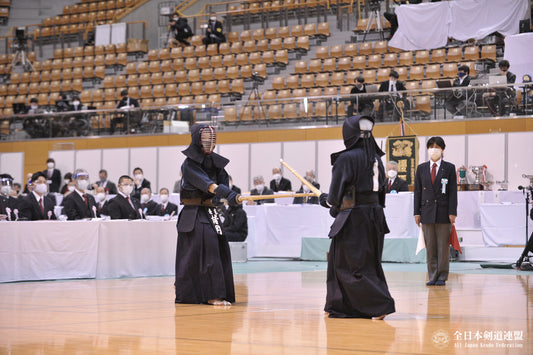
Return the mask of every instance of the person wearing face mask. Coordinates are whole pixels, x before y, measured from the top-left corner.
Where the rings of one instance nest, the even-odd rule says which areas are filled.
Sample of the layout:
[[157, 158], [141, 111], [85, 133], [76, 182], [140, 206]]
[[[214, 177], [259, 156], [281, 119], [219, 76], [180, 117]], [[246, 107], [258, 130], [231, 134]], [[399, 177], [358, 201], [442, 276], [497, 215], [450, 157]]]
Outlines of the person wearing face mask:
[[386, 189], [386, 193], [406, 191], [409, 191], [408, 182], [397, 176], [398, 170], [398, 163], [394, 161], [389, 161], [387, 164], [387, 178], [385, 182]]
[[156, 202], [152, 200], [152, 194], [150, 189], [148, 188], [144, 188], [141, 190], [140, 197], [140, 202], [142, 211], [145, 216], [148, 215], [159, 215], [161, 207], [161, 205]]
[[134, 183], [134, 190], [132, 194], [132, 196], [138, 199], [140, 198], [140, 194], [142, 189], [145, 188], [151, 189], [151, 185], [150, 181], [146, 180], [144, 177], [143, 171], [140, 167], [136, 167], [133, 171]]
[[[359, 96], [356, 100], [356, 98], [352, 99], [347, 111], [347, 116], [350, 117], [357, 113], [361, 113], [371, 108], [371, 104], [370, 101], [362, 96]], [[366, 90], [366, 86], [364, 83], [365, 79], [361, 76], [360, 76], [355, 79], [355, 84], [350, 93], [352, 95], [362, 94], [367, 92]]]
[[118, 181], [118, 192], [116, 196], [108, 201], [108, 212], [111, 219], [141, 219], [140, 211], [141, 207], [139, 200], [131, 195], [132, 195], [134, 188], [133, 179], [127, 175], [122, 175]]
[[[388, 121], [399, 120], [400, 114], [397, 104], [401, 100], [406, 106], [408, 102], [405, 98], [405, 93], [400, 93], [406, 90], [405, 84], [401, 81], [399, 81], [399, 75], [397, 71], [391, 69], [388, 80], [381, 83], [379, 88], [379, 92], [388, 92], [388, 95], [384, 95], [380, 101], [378, 116], [377, 115], [379, 121]], [[405, 106], [404, 110], [408, 108]]]
[[[295, 197], [293, 201], [293, 204], [318, 204], [319, 202], [318, 197], [316, 196], [313, 196], [309, 197]], [[307, 170], [305, 176], [303, 177], [315, 187], [315, 188], [320, 189], [320, 185], [315, 179], [315, 175], [313, 170]], [[302, 184], [300, 188], [297, 192], [298, 193], [307, 193], [311, 192], [308, 186]]]
[[48, 191], [47, 176], [42, 172], [35, 172], [31, 178], [31, 187], [32, 191], [21, 200], [19, 211], [19, 217], [28, 220], [55, 220], [54, 208], [55, 204], [52, 198], [47, 195]]
[[430, 160], [419, 165], [416, 171], [414, 185], [414, 216], [416, 224], [421, 226], [427, 251], [428, 286], [444, 286], [449, 275], [449, 239], [452, 226], [455, 222], [457, 214], [457, 187], [456, 170], [454, 164], [447, 162], [443, 160], [443, 152], [445, 148], [445, 141], [440, 137], [432, 137], [427, 142], [427, 147]]
[[175, 13], [174, 15], [169, 23], [170, 30], [170, 34], [180, 45], [189, 46], [190, 44], [188, 40], [194, 35], [191, 28], [188, 24], [187, 18], [181, 17]]
[[215, 13], [211, 13], [206, 28], [205, 36], [202, 40], [203, 44], [207, 46], [207, 45], [212, 44], [218, 44], [226, 42], [226, 38], [223, 32], [223, 27], [221, 22], [217, 20]]
[[161, 198], [161, 203], [157, 214], [161, 216], [171, 215], [173, 216], [178, 214], [178, 207], [175, 203], [169, 202], [169, 190], [166, 188], [161, 188], [159, 192], [160, 200]]
[[[516, 93], [514, 87], [507, 87], [503, 88], [495, 88], [494, 92], [484, 93], [483, 96], [485, 99], [489, 108], [494, 115], [504, 116], [509, 114], [511, 108], [516, 99]], [[508, 60], [501, 60], [499, 64], [500, 75], [506, 77], [506, 83], [508, 84], [515, 83], [516, 79], [516, 75], [509, 71], [510, 64]]]
[[26, 110], [28, 114], [34, 114], [43, 113], [44, 111], [38, 104], [38, 100], [37, 98], [33, 98], [31, 99], [30, 100], [30, 105]]
[[[263, 176], [259, 175], [260, 176], [255, 176], [253, 179], [253, 184], [254, 188], [250, 190], [250, 195], [270, 195], [274, 193], [274, 192], [265, 186]], [[253, 205], [257, 204], [258, 205], [266, 203], [275, 203], [274, 199], [266, 199], [264, 200], [252, 201], [248, 201], [247, 204], [249, 205]]]
[[385, 192], [384, 183], [386, 176], [381, 158], [384, 154], [378, 146], [372, 134], [374, 122], [371, 116], [352, 116], [345, 120], [342, 130], [343, 139], [346, 149], [331, 155], [332, 175], [329, 193], [322, 193], [319, 198], [321, 206], [328, 208], [335, 219], [328, 235], [332, 239], [329, 252], [327, 274], [327, 292], [325, 310], [331, 318], [373, 318], [381, 320], [388, 314], [395, 312], [395, 303], [389, 292], [381, 262], [385, 234], [389, 232], [383, 209], [385, 205]]
[[49, 192], [53, 193], [54, 192], [59, 192], [59, 190], [61, 183], [61, 174], [60, 170], [56, 169], [55, 168], [55, 160], [52, 158], [48, 158], [46, 162], [47, 166], [47, 169], [43, 170], [43, 174], [47, 177], [47, 181], [49, 185]]
[[69, 189], [69, 184], [72, 180], [72, 173], [68, 172], [64, 175], [64, 185], [61, 187], [60, 192], [61, 194], [65, 194]]
[[116, 195], [117, 193], [117, 188], [115, 184], [112, 181], [108, 180], [108, 174], [107, 170], [103, 169], [102, 168], [99, 172], [99, 179], [96, 183], [92, 185], [92, 188], [95, 189], [98, 187], [104, 187], [104, 188], [106, 192], [107, 193], [111, 195]]
[[187, 149], [182, 151], [186, 158], [181, 167], [183, 175], [180, 196], [183, 207], [179, 214], [177, 225], [178, 235], [176, 253], [175, 286], [175, 303], [200, 304], [209, 304], [217, 306], [230, 306], [235, 300], [235, 294], [230, 249], [217, 208], [223, 198], [231, 206], [239, 206], [238, 195], [228, 187], [229, 180], [225, 167], [230, 161], [214, 152], [216, 141], [216, 132], [214, 127], [204, 124], [196, 124], [191, 127], [191, 142]]
[[103, 187], [97, 187], [95, 190], [95, 199], [97, 211], [97, 217], [107, 216], [109, 214], [108, 209], [108, 205], [106, 189]]
[[97, 216], [95, 212], [96, 204], [94, 197], [90, 194], [87, 193], [89, 185], [89, 173], [84, 169], [76, 169], [73, 174], [74, 190], [69, 195], [64, 198], [62, 203], [63, 207], [63, 214], [67, 216], [68, 220], [75, 220], [96, 218]]
[[281, 169], [276, 167], [272, 169], [272, 175], [273, 173], [272, 179], [270, 182], [270, 189], [275, 192], [282, 191], [292, 191], [291, 181], [287, 179], [282, 177], [281, 170]]
[[[12, 189], [13, 183], [13, 178], [8, 174], [0, 174], [0, 219], [6, 219], [14, 221], [16, 217], [14, 213], [14, 210], [19, 208], [19, 200], [15, 197], [11, 196]], [[9, 216], [7, 215], [10, 210]]]
[[[467, 90], [457, 89], [446, 99], [446, 110], [450, 112], [453, 115], [457, 115], [466, 116], [466, 102], [465, 104]], [[469, 87], [471, 80], [469, 74], [470, 68], [466, 65], [462, 65], [458, 67], [458, 76], [454, 80], [452, 86], [457, 88], [460, 87]]]

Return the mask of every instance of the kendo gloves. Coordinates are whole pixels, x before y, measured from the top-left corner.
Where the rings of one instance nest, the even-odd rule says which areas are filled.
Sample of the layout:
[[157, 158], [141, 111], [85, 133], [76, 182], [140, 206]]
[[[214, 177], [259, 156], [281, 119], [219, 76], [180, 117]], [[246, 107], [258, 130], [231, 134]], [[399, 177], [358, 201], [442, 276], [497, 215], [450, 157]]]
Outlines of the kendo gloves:
[[241, 203], [237, 200], [238, 195], [235, 191], [231, 190], [228, 186], [221, 184], [214, 190], [216, 196], [219, 198], [225, 198], [230, 206], [237, 206]]

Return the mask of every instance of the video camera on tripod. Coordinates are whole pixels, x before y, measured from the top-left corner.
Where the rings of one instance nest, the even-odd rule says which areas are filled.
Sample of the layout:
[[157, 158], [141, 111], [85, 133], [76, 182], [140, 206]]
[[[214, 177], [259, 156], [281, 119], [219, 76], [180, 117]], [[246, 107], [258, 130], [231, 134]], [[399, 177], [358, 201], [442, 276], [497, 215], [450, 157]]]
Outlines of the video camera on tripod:
[[381, 7], [380, 2], [384, 1], [382, 0], [369, 0], [368, 3], [370, 11], [379, 11]]
[[19, 27], [15, 29], [15, 36], [14, 40], [12, 44], [12, 49], [15, 51], [25, 50], [26, 49], [26, 45], [28, 38], [26, 35], [24, 27]]
[[251, 76], [251, 79], [256, 82], [263, 82], [266, 80], [261, 76], [260, 76], [258, 72], [253, 72]]

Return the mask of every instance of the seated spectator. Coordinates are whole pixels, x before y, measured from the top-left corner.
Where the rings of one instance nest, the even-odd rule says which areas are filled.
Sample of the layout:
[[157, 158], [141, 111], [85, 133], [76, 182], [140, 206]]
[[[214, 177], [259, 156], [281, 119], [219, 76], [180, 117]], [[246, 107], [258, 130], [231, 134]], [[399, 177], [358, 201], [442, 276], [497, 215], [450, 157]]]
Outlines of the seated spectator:
[[52, 158], [48, 158], [46, 162], [47, 166], [47, 169], [43, 171], [43, 173], [47, 178], [47, 182], [49, 185], [49, 192], [59, 192], [59, 190], [61, 183], [61, 174], [60, 170], [56, 169], [55, 168], [55, 160]]
[[18, 197], [22, 194], [21, 193], [22, 188], [20, 183], [15, 182], [14, 184], [13, 182], [13, 188], [10, 194], [13, 197]]
[[[264, 180], [263, 176], [258, 176], [254, 177], [253, 182], [254, 186], [255, 187], [251, 190], [250, 195], [272, 195], [273, 191], [265, 187]], [[275, 203], [274, 199], [266, 199], [264, 200], [252, 201], [248, 201], [247, 204], [250, 205], [256, 205], [254, 204], [260, 205], [266, 203]]]
[[13, 182], [13, 178], [8, 174], [0, 174], [0, 220], [2, 219], [15, 220], [16, 218], [14, 211], [19, 208], [19, 200], [15, 197], [11, 195]]
[[169, 23], [170, 29], [170, 33], [173, 39], [180, 44], [185, 46], [189, 46], [190, 44], [188, 40], [190, 38], [194, 35], [191, 28], [188, 24], [188, 19], [181, 17], [178, 14], [174, 14], [172, 18]]
[[383, 96], [380, 101], [379, 110], [377, 117], [377, 121], [390, 121], [399, 120], [400, 116], [400, 110], [397, 104], [399, 101], [403, 101], [404, 105], [404, 110], [408, 108], [408, 102], [405, 98], [405, 93], [397, 93], [406, 90], [405, 84], [397, 79], [400, 77], [397, 71], [391, 69], [389, 76], [389, 80], [385, 81], [380, 84], [379, 92], [388, 92], [390, 95]]
[[[116, 108], [119, 109], [131, 109], [140, 107], [138, 100], [129, 96], [128, 91], [129, 90], [123, 89], [120, 94], [122, 99], [117, 103]], [[115, 131], [118, 123], [126, 123], [124, 114], [118, 114], [113, 118], [111, 119], [110, 128], [110, 134], [113, 134]], [[137, 115], [128, 115], [128, 119], [132, 122], [129, 122], [130, 125], [135, 125], [138, 118]]]
[[207, 24], [205, 36], [202, 41], [204, 45], [214, 44], [218, 44], [226, 42], [226, 38], [223, 32], [223, 27], [220, 21], [217, 21], [216, 15], [215, 13], [211, 13]]
[[144, 178], [143, 171], [140, 167], [136, 167], [133, 171], [134, 179], [134, 191], [132, 196], [138, 199], [140, 199], [140, 194], [142, 189], [145, 188], [151, 189], [151, 185], [150, 181], [149, 181]]
[[55, 106], [56, 112], [64, 112], [71, 111], [71, 108], [68, 102], [68, 100], [67, 95], [63, 94], [61, 94], [60, 93], [59, 98], [56, 102]]
[[152, 200], [152, 196], [150, 188], [142, 188], [141, 192], [140, 193], [140, 198], [141, 208], [143, 212], [143, 215], [160, 215], [161, 205]]
[[94, 197], [86, 191], [89, 186], [89, 173], [84, 169], [76, 169], [73, 175], [73, 179], [75, 188], [74, 191], [64, 198], [62, 203], [63, 207], [63, 214], [67, 216], [68, 220], [74, 220], [96, 218], [96, 203]]
[[28, 173], [26, 176], [26, 180], [27, 182], [24, 187], [23, 194], [27, 194], [31, 192], [31, 181], [32, 173]]
[[161, 201], [161, 204], [159, 210], [159, 215], [162, 216], [173, 216], [178, 214], [178, 207], [175, 203], [169, 202], [169, 190], [166, 188], [161, 188], [159, 192]]
[[[352, 99], [347, 111], [347, 116], [350, 117], [356, 114], [363, 114], [363, 110], [367, 114], [370, 109], [371, 111], [372, 105], [369, 99], [362, 96], [359, 96], [356, 100], [356, 98]], [[367, 92], [366, 90], [366, 86], [364, 83], [365, 79], [361, 76], [360, 76], [355, 79], [355, 85], [352, 89], [350, 93], [352, 95], [362, 94]]]
[[78, 96], [73, 96], [72, 101], [70, 106], [70, 110], [73, 111], [79, 111], [86, 110], [87, 108], [87, 106], [83, 104]]
[[105, 188], [101, 186], [95, 188], [95, 199], [97, 211], [97, 217], [107, 216], [109, 215], [108, 208], [107, 193]]
[[230, 187], [232, 191], [236, 192], [237, 194], [241, 194], [241, 189], [238, 187], [234, 185], [233, 186], [233, 181], [231, 176], [229, 176], [229, 187]]
[[[319, 202], [318, 197], [316, 196], [312, 196], [308, 197], [295, 197], [293, 201], [293, 204], [318, 204]], [[303, 177], [315, 187], [315, 188], [320, 189], [320, 185], [315, 179], [315, 175], [313, 170], [307, 170], [305, 176]], [[298, 193], [309, 193], [311, 192], [310, 188], [306, 185], [302, 184], [300, 188], [297, 192]]]
[[[502, 116], [508, 115], [516, 99], [516, 93], [514, 87], [507, 87], [503, 88], [496, 88], [493, 93], [488, 93], [487, 99], [487, 103], [489, 108], [494, 115], [498, 114]], [[516, 79], [516, 75], [509, 71], [510, 65], [509, 61], [505, 60], [501, 60], [499, 64], [500, 75], [505, 76], [507, 84], [515, 83]]]
[[[467, 107], [466, 100], [467, 96], [466, 90], [461, 89], [453, 90], [453, 94], [449, 95], [447, 99], [445, 105], [447, 110], [453, 115], [458, 115], [465, 116]], [[458, 76], [455, 78], [452, 86], [457, 88], [460, 87], [467, 88], [470, 84], [471, 78], [469, 75], [470, 71], [468, 65], [461, 65], [458, 69]]]
[[50, 219], [55, 220], [54, 209], [55, 204], [53, 199], [47, 195], [48, 191], [48, 187], [46, 175], [42, 172], [37, 172], [32, 175], [31, 180], [31, 192], [20, 201], [19, 214], [20, 218], [31, 220], [48, 220]]
[[[68, 190], [69, 191], [69, 184], [72, 180], [72, 173], [69, 172], [64, 175], [64, 185], [61, 187], [60, 192], [61, 194], [65, 194]], [[70, 190], [71, 192], [72, 190], [72, 189]]]
[[387, 174], [388, 178], [385, 180], [386, 188], [386, 193], [405, 191], [409, 191], [408, 182], [402, 179], [397, 176], [398, 170], [398, 163], [394, 161], [389, 161], [387, 165]]
[[117, 195], [117, 189], [116, 185], [112, 182], [108, 180], [108, 175], [107, 170], [103, 169], [102, 168], [99, 172], [99, 180], [91, 187], [96, 190], [96, 187], [104, 187], [106, 193], [113, 195]]
[[224, 216], [225, 216], [223, 224], [223, 232], [229, 242], [242, 242], [246, 240], [248, 234], [247, 217], [246, 213], [243, 208], [241, 203], [240, 205], [234, 206], [229, 206], [226, 211]]
[[35, 114], [44, 113], [44, 109], [38, 105], [38, 99], [34, 97], [30, 99], [30, 105], [27, 109], [27, 113], [30, 114]]
[[270, 189], [274, 191], [274, 192], [283, 191], [292, 191], [292, 188], [290, 180], [283, 178], [281, 173], [281, 169], [279, 168], [273, 168], [272, 171], [273, 176], [271, 181], [270, 182]]
[[108, 201], [108, 212], [111, 219], [140, 219], [141, 217], [139, 211], [141, 207], [139, 200], [130, 196], [134, 188], [133, 179], [126, 175], [124, 175], [119, 178], [118, 185], [118, 193], [115, 197]]

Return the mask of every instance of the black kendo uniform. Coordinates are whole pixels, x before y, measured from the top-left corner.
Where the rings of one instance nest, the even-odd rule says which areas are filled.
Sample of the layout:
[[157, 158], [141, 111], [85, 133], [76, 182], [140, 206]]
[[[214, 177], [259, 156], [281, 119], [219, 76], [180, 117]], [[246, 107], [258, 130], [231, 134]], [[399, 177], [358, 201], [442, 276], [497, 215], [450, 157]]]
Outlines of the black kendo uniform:
[[[175, 302], [193, 304], [206, 303], [210, 300], [219, 299], [235, 303], [235, 294], [230, 250], [228, 242], [221, 229], [222, 224], [214, 215], [219, 198], [227, 198], [229, 205], [237, 205], [236, 200], [237, 194], [228, 187], [229, 176], [224, 168], [230, 161], [214, 152], [209, 154], [204, 151], [201, 139], [201, 130], [212, 129], [208, 125], [198, 124], [191, 128], [192, 143], [182, 153], [187, 157], [181, 167], [182, 175], [182, 182], [180, 195], [181, 202], [184, 206], [180, 212], [177, 224], [178, 236], [176, 256]], [[219, 184], [214, 194], [210, 193], [208, 189], [211, 184]]]
[[[331, 206], [330, 212], [335, 218], [329, 234], [332, 241], [329, 253], [327, 277], [327, 296], [324, 310], [333, 318], [366, 318], [377, 317], [395, 312], [394, 301], [389, 292], [381, 262], [384, 239], [384, 234], [389, 233], [383, 210], [385, 198], [384, 182], [385, 176], [383, 165], [380, 157], [384, 154], [377, 146], [371, 132], [365, 133], [360, 130], [359, 121], [364, 118], [374, 122], [372, 118], [364, 116], [348, 117], [343, 126], [343, 136], [346, 149], [331, 156], [333, 167], [329, 194], [322, 194], [320, 198], [321, 204], [326, 207]], [[377, 185], [373, 181], [375, 174], [378, 174]], [[379, 191], [373, 191], [374, 187], [379, 185]], [[366, 134], [367, 138], [362, 137]]]

